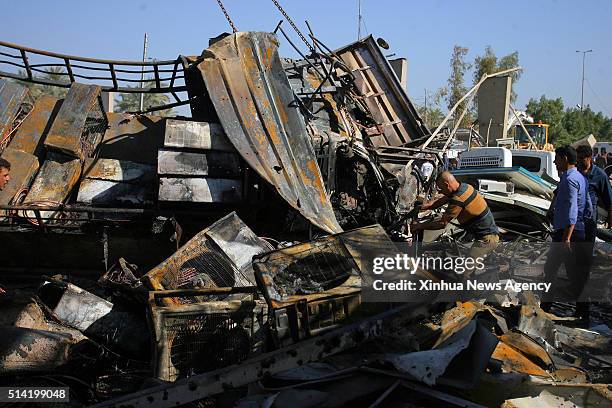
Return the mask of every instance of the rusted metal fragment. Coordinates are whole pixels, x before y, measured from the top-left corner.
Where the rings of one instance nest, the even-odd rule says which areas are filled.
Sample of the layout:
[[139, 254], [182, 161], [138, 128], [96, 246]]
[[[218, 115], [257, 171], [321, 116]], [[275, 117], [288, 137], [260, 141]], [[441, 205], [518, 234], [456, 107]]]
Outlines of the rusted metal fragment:
[[9, 81], [4, 79], [0, 79], [0, 143], [4, 140], [13, 129], [13, 123], [19, 112], [22, 104], [26, 97], [28, 91], [26, 87], [18, 83]]
[[267, 33], [242, 32], [236, 33], [216, 42], [204, 54], [204, 59], [198, 66], [221, 123], [230, 140], [250, 166], [275, 187], [279, 194], [293, 207], [316, 226], [330, 233], [336, 233], [342, 231], [336, 220], [322, 180], [314, 151], [311, 145], [304, 120], [295, 103], [294, 96], [278, 55], [278, 43], [274, 35]]
[[109, 123], [102, 142], [98, 145], [98, 157], [112, 159], [134, 161], [140, 163], [157, 165], [157, 152], [164, 144], [164, 118], [152, 115], [140, 115], [136, 116], [124, 113], [107, 113]]
[[232, 212], [196, 235], [174, 254], [146, 274], [142, 280], [153, 290], [177, 289], [205, 287], [240, 287], [254, 285], [255, 280], [251, 263], [252, 257], [268, 250], [268, 246], [254, 234], [247, 225], [242, 222], [235, 212]]
[[215, 150], [232, 152], [236, 150], [225, 133], [222, 126], [217, 123], [198, 122], [172, 119], [167, 119], [166, 122], [164, 143], [164, 147], [185, 148], [207, 150]]
[[168, 384], [161, 385], [98, 404], [93, 408], [130, 406], [134, 408], [147, 407], [151, 408], [172, 407], [177, 406], [209, 396], [225, 392], [254, 382], [258, 380], [312, 361], [316, 361], [356, 346], [380, 336], [385, 325], [385, 321], [402, 312], [413, 316], [423, 312], [423, 308], [412, 305], [394, 309], [353, 324], [346, 326], [325, 334], [248, 360], [239, 365], [234, 365], [208, 373], [197, 375]]
[[100, 95], [101, 87], [94, 85], [86, 85], [74, 82], [70, 87], [69, 91], [58, 112], [44, 143], [47, 148], [58, 151], [82, 160], [92, 155], [102, 138], [107, 126], [107, 120]]
[[155, 167], [151, 165], [108, 159], [87, 159], [84, 168], [84, 178], [81, 182], [76, 202], [97, 206], [135, 206], [144, 207], [152, 205], [155, 199], [156, 176]]
[[68, 362], [71, 348], [76, 342], [74, 338], [68, 334], [56, 333], [40, 330], [9, 326], [1, 328], [2, 334], [0, 338], [0, 373], [7, 374], [26, 372], [37, 372], [52, 371]]
[[447, 311], [443, 316], [440, 327], [441, 333], [433, 347], [436, 347], [445, 341], [472, 321], [476, 315], [484, 312], [485, 315], [488, 315], [495, 320], [497, 327], [500, 332], [505, 333], [508, 329], [505, 319], [501, 316], [492, 308], [479, 302], [471, 301], [460, 303], [454, 308]]
[[87, 337], [77, 330], [60, 324], [53, 321], [48, 320], [38, 300], [30, 296], [24, 296], [18, 291], [11, 291], [9, 295], [0, 297], [0, 310], [3, 310], [0, 314], [0, 326], [10, 326], [47, 331], [57, 333], [61, 333], [70, 335], [77, 342], [88, 340]]
[[185, 202], [216, 203], [235, 203], [243, 200], [243, 187], [242, 180], [217, 178], [172, 178], [162, 177], [160, 180], [158, 200], [162, 201]]
[[224, 177], [240, 177], [240, 164], [239, 157], [236, 153], [211, 151], [198, 153], [160, 149], [158, 155], [158, 175], [199, 176]]
[[548, 376], [547, 372], [539, 366], [531, 361], [518, 350], [503, 342], [499, 342], [491, 357], [502, 362], [502, 369], [506, 372], [516, 372], [538, 376]]
[[546, 350], [532, 338], [521, 332], [513, 330], [514, 331], [509, 331], [500, 336], [500, 340], [507, 345], [516, 349], [538, 365], [545, 369], [550, 369], [554, 368], [554, 364], [550, 356]]
[[79, 330], [89, 337], [102, 343], [113, 349], [130, 353], [138, 357], [145, 355], [149, 344], [149, 337], [145, 322], [141, 317], [135, 314], [72, 284], [54, 280], [47, 280], [39, 290], [39, 296], [52, 311], [59, 321], [68, 326]]
[[429, 135], [429, 131], [401, 85], [389, 63], [374, 40], [372, 36], [368, 37], [335, 51], [352, 72], [355, 77], [355, 83], [363, 97], [374, 119], [382, 129], [382, 133], [376, 136], [369, 136], [375, 146], [399, 146], [412, 140]]
[[[80, 177], [82, 169], [81, 161], [79, 159], [69, 158], [60, 154], [54, 154], [49, 152], [45, 161], [41, 167], [24, 201], [25, 204], [58, 205], [63, 203], [70, 195], [77, 183]], [[41, 212], [46, 217], [53, 217], [54, 212]], [[28, 215], [34, 218], [34, 213]]]
[[[241, 362], [264, 351], [266, 337], [265, 334], [267, 307], [263, 300], [255, 301], [252, 295], [237, 295], [238, 299], [226, 300], [227, 294], [220, 297], [214, 296], [215, 290], [200, 290], [199, 296], [207, 296], [207, 302], [187, 304], [181, 304], [194, 297], [192, 292], [182, 296], [180, 291], [164, 291], [150, 292], [149, 303], [149, 310], [155, 344], [153, 363], [155, 375], [159, 379], [170, 381], [210, 371]], [[166, 296], [177, 300], [169, 304], [161, 300]]]
[[62, 101], [49, 95], [41, 95], [36, 101], [33, 108], [17, 129], [9, 145], [10, 148], [23, 151], [34, 155], [41, 158], [44, 152], [43, 142], [50, 127], [57, 111], [61, 105]]
[[42, 330], [47, 330], [44, 313], [40, 306], [35, 302], [33, 298], [23, 297], [16, 297], [13, 299], [6, 299], [3, 296], [0, 300], [0, 307], [2, 311], [0, 315], [0, 326], [11, 326]]
[[39, 168], [39, 162], [37, 157], [28, 153], [10, 148], [6, 148], [0, 157], [7, 160], [11, 163], [10, 181], [0, 193], [0, 205], [8, 205], [18, 192], [29, 187]]

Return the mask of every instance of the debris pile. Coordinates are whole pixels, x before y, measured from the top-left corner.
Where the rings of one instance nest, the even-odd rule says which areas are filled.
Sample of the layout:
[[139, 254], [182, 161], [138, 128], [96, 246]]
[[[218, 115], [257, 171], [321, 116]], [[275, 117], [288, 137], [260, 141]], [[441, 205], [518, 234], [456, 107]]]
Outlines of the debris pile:
[[[419, 216], [419, 202], [435, 197], [435, 178], [444, 168], [449, 134], [428, 131], [372, 36], [333, 52], [313, 36], [313, 53], [298, 60], [280, 58], [276, 36], [270, 33], [240, 32], [215, 38], [200, 57], [182, 57], [193, 119], [107, 113], [102, 106], [100, 86], [72, 83], [63, 101], [45, 96], [29, 102], [26, 87], [0, 79], [0, 153], [12, 163], [13, 185], [0, 193], [1, 282], [9, 285], [0, 292], [0, 386], [69, 386], [74, 405], [118, 406], [229, 406], [244, 407], [301, 406], [527, 406], [564, 403], [584, 407], [612, 405], [610, 382], [611, 353], [610, 312], [602, 305], [590, 329], [573, 327], [576, 321], [556, 309], [573, 307], [556, 302], [553, 314], [544, 312], [533, 293], [501, 291], [488, 299], [448, 302], [433, 291], [424, 292], [410, 303], [366, 302], [362, 289], [373, 256], [395, 255], [420, 240], [410, 232], [410, 223]], [[539, 275], [550, 228], [546, 216], [554, 186], [522, 168], [455, 171], [456, 178], [477, 186], [491, 206], [504, 241], [494, 254], [496, 269], [484, 273], [492, 282]], [[440, 235], [425, 237], [422, 249], [448, 256], [443, 244], [451, 244], [456, 257], [464, 253], [469, 238], [451, 226]], [[443, 281], [441, 271], [419, 269], [414, 276]], [[608, 273], [594, 265], [594, 277]]]

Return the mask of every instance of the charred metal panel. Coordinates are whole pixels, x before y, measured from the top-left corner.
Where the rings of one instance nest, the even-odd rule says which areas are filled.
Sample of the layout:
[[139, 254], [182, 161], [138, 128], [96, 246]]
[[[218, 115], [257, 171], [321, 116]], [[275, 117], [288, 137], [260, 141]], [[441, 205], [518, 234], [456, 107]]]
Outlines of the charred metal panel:
[[[80, 178], [82, 167], [81, 163], [79, 159], [68, 158], [60, 154], [54, 154], [50, 152], [37, 175], [24, 201], [24, 204], [32, 204], [57, 205], [63, 203], [69, 197]], [[45, 215], [49, 218], [52, 214], [50, 213]]]
[[239, 156], [235, 153], [212, 151], [198, 153], [160, 149], [158, 153], [158, 175], [196, 176], [231, 177], [240, 177], [240, 163]]
[[232, 212], [196, 235], [170, 257], [147, 273], [142, 279], [154, 290], [206, 287], [214, 286], [219, 287], [252, 286], [255, 281], [251, 264], [252, 257], [269, 250], [268, 246], [253, 233], [248, 226], [244, 224], [236, 214]]
[[351, 70], [355, 78], [355, 83], [363, 97], [374, 119], [382, 126], [383, 134], [378, 136], [371, 136], [370, 138], [375, 146], [399, 146], [413, 140], [429, 135], [430, 133], [406, 93], [389, 63], [371, 35], [364, 39], [340, 49], [335, 52]]
[[159, 201], [188, 202], [213, 203], [235, 203], [243, 200], [243, 186], [241, 180], [229, 179], [205, 178], [160, 178], [159, 193]]
[[222, 125], [230, 140], [250, 166], [275, 187], [279, 194], [293, 207], [316, 226], [328, 232], [334, 233], [342, 231], [336, 220], [322, 180], [315, 154], [309, 139], [304, 119], [298, 110], [294, 95], [278, 55], [278, 43], [274, 35], [267, 33], [236, 33], [214, 43], [204, 54], [204, 60], [198, 65]]
[[39, 296], [45, 304], [49, 307], [60, 322], [68, 326], [79, 330], [92, 339], [99, 341], [115, 350], [122, 350], [140, 356], [146, 353], [149, 342], [148, 332], [145, 323], [141, 317], [70, 283], [52, 280], [44, 282], [39, 291]]
[[136, 116], [123, 113], [107, 113], [109, 122], [109, 127], [105, 133], [103, 140], [98, 147], [98, 157], [112, 159], [134, 161], [140, 163], [157, 165], [157, 150], [164, 145], [164, 120], [162, 117], [150, 115], [140, 115]]
[[0, 157], [7, 160], [11, 163], [10, 181], [0, 193], [0, 205], [8, 205], [18, 192], [29, 187], [39, 168], [39, 162], [37, 158], [31, 154], [10, 148], [6, 148]]
[[33, 108], [28, 115], [20, 125], [14, 135], [9, 145], [10, 148], [23, 151], [34, 155], [41, 159], [44, 153], [44, 147], [43, 142], [50, 127], [53, 119], [62, 102], [56, 98], [49, 95], [42, 95], [37, 99]]
[[214, 123], [201, 122], [167, 119], [166, 122], [164, 146], [168, 147], [197, 149], [208, 150], [235, 151], [235, 149], [227, 137], [220, 124]]
[[14, 82], [2, 79], [0, 79], [0, 141], [11, 132], [13, 126], [13, 122], [18, 114], [22, 104], [28, 92], [26, 87]]
[[272, 308], [281, 307], [305, 299], [309, 301], [333, 295], [343, 295], [359, 292], [361, 288], [360, 274], [368, 268], [367, 255], [378, 248], [389, 248], [388, 244], [392, 243], [382, 227], [374, 225], [326, 237], [274, 251], [254, 257], [253, 264], [258, 285]]
[[[149, 305], [150, 320], [152, 324], [152, 331], [155, 337], [155, 347], [153, 357], [153, 365], [156, 378], [168, 381], [172, 381], [239, 363], [264, 351], [267, 308], [264, 300], [255, 300], [252, 295], [241, 295], [245, 299], [228, 300], [212, 299], [201, 303], [185, 304], [180, 300], [171, 306], [161, 301], [163, 296], [171, 295], [174, 299], [178, 298], [191, 299], [194, 295], [182, 296], [179, 291], [150, 292]], [[203, 295], [209, 296], [207, 291], [201, 291]]]
[[151, 165], [108, 159], [88, 159], [85, 164], [84, 177], [79, 188], [77, 202], [97, 206], [148, 206], [153, 204], [156, 196], [156, 176], [155, 167]]
[[100, 86], [79, 84], [75, 82], [71, 86], [69, 91], [61, 106], [45, 141], [46, 147], [83, 160], [92, 155], [102, 138], [107, 126], [107, 120], [100, 93]]
[[47, 331], [25, 328], [8, 326], [0, 328], [2, 334], [0, 338], [0, 374], [11, 374], [23, 372], [38, 372], [53, 371], [68, 362], [71, 347], [77, 342], [70, 334], [56, 333]]

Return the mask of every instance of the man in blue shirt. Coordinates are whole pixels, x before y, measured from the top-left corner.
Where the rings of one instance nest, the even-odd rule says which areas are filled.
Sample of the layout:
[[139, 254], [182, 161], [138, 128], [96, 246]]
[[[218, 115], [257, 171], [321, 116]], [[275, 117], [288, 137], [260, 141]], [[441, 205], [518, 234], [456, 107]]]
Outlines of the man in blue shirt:
[[[587, 180], [576, 168], [577, 158], [576, 150], [570, 146], [564, 146], [556, 149], [555, 154], [555, 164], [561, 176], [554, 203], [552, 243], [544, 269], [546, 282], [554, 284], [559, 267], [563, 263], [571, 283], [572, 297], [577, 300], [583, 289], [588, 277], [588, 259], [590, 255], [585, 245], [585, 219], [590, 217], [592, 212]], [[588, 319], [588, 308], [584, 309], [586, 304], [582, 304], [576, 309], [581, 318]], [[550, 308], [550, 303], [546, 303], [541, 306], [546, 310]]]
[[587, 221], [586, 232], [586, 240], [594, 243], [596, 230], [591, 229], [597, 225], [590, 220], [597, 221], [597, 205], [603, 207], [607, 212], [607, 224], [608, 228], [612, 227], [612, 189], [609, 179], [604, 170], [593, 163], [592, 154], [593, 152], [591, 147], [587, 145], [582, 145], [577, 148], [577, 166], [580, 172], [587, 178], [589, 185], [589, 194], [594, 211], [592, 219]]

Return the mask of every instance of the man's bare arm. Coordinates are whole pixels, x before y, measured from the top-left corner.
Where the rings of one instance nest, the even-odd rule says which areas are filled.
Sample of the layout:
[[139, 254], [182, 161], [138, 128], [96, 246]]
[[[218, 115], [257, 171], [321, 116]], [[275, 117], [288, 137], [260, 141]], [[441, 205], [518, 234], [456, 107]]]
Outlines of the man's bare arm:
[[443, 206], [443, 205], [447, 204], [449, 200], [446, 196], [442, 195], [442, 196], [432, 201], [425, 203], [421, 206], [421, 211], [429, 210], [433, 210]]

